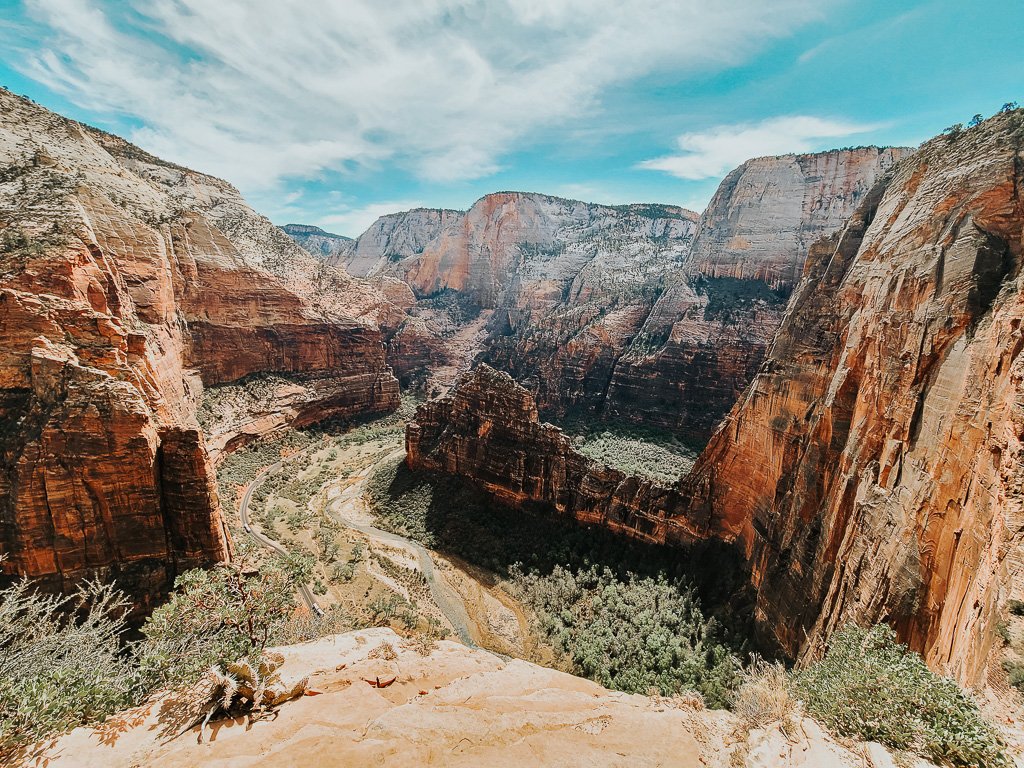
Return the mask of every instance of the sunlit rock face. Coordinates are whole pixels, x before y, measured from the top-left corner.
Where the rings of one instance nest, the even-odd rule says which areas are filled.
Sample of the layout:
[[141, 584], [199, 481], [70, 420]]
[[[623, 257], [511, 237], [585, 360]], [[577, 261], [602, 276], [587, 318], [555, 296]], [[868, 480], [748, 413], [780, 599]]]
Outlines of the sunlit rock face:
[[874, 187], [844, 231], [813, 246], [793, 301], [763, 367], [711, 441], [688, 481], [695, 507], [711, 515], [743, 545], [752, 564], [762, 626], [793, 654], [818, 652], [832, 631], [847, 621], [894, 623], [903, 639], [924, 653], [930, 665], [971, 684], [983, 675], [1001, 605], [1020, 588], [1011, 577], [1021, 569], [1022, 402], [1020, 267], [1023, 217], [1019, 171], [1023, 116], [1020, 111], [995, 118], [955, 139], [936, 138], [898, 166], [892, 178]]
[[[543, 412], [561, 415], [580, 410], [599, 411], [617, 359], [638, 332], [673, 271], [680, 269], [695, 234], [697, 215], [680, 207], [659, 205], [606, 206], [537, 194], [504, 192], [485, 196], [467, 212], [421, 209], [381, 217], [341, 259], [352, 274], [402, 279], [420, 301], [414, 313], [438, 335], [456, 338], [446, 350], [454, 374], [478, 356], [512, 373], [538, 397]], [[430, 356], [433, 361], [445, 356], [443, 351]]]
[[697, 441], [704, 441], [735, 401], [756, 372], [779, 325], [812, 243], [840, 229], [881, 175], [910, 150], [870, 147], [802, 155], [758, 158], [747, 162], [726, 176], [699, 222], [693, 246], [682, 270], [674, 273], [640, 330], [618, 360], [606, 395], [605, 414], [614, 418], [671, 428]]
[[282, 231], [307, 251], [316, 255], [332, 266], [336, 266], [343, 263], [345, 257], [354, 247], [355, 241], [351, 238], [328, 232], [316, 226], [297, 224], [288, 224], [281, 227]]
[[[0, 548], [4, 572], [36, 577], [52, 588], [66, 590], [85, 577], [114, 578], [144, 606], [183, 569], [226, 558], [229, 546], [220, 515], [207, 440], [194, 415], [204, 388], [270, 372], [290, 377], [295, 385], [265, 405], [279, 414], [278, 425], [387, 410], [398, 404], [398, 383], [385, 363], [385, 336], [403, 324], [404, 311], [385, 292], [321, 264], [246, 205], [235, 189], [224, 182], [160, 160], [118, 138], [65, 119], [0, 89]], [[223, 448], [238, 436], [222, 433], [213, 437]], [[244, 416], [231, 426], [241, 434], [252, 419]]]

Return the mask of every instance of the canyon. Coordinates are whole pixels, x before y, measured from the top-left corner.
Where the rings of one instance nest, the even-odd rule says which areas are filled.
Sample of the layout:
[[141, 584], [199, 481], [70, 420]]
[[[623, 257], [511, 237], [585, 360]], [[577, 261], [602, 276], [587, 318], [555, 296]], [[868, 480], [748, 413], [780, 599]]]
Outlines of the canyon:
[[[666, 489], [600, 466], [580, 455], [558, 427], [542, 424], [530, 393], [505, 376], [478, 368], [445, 397], [423, 404], [408, 431], [408, 461], [413, 468], [460, 474], [506, 502], [544, 506], [646, 540], [685, 545], [709, 538], [732, 542], [744, 554], [757, 595], [756, 619], [766, 640], [792, 658], [820, 655], [832, 632], [847, 622], [887, 622], [935, 668], [970, 686], [987, 680], [1008, 601], [1019, 598], [1024, 524], [1020, 503], [1021, 425], [1020, 260], [1024, 222], [1019, 171], [1024, 125], [1021, 111], [1009, 111], [966, 131], [934, 139], [892, 168], [858, 198], [859, 208], [840, 229], [812, 244], [792, 298], [757, 374], [716, 431], [691, 472]], [[792, 273], [768, 271], [772, 281]]]
[[[237, 191], [225, 182], [162, 161], [116, 137], [61, 117], [0, 89], [0, 222], [3, 226], [0, 268], [0, 541], [4, 573], [33, 577], [54, 590], [68, 592], [86, 578], [116, 579], [144, 609], [169, 588], [177, 572], [228, 558], [230, 546], [220, 513], [213, 465], [218, 453], [260, 435], [310, 421], [392, 410], [398, 403], [399, 385], [387, 362], [384, 344], [405, 324], [402, 292], [362, 283], [317, 261], [244, 203]], [[235, 421], [200, 429], [195, 416], [204, 389], [270, 374], [287, 378], [256, 408]]]
[[[404, 388], [428, 396], [405, 431], [406, 465], [413, 472], [460, 477], [506, 506], [561, 515], [687, 556], [703, 545], [729, 546], [745, 563], [761, 645], [792, 661], [819, 658], [835, 632], [849, 622], [889, 624], [931, 667], [969, 686], [983, 686], [995, 673], [1000, 628], [1012, 600], [1022, 600], [1023, 549], [1020, 261], [1024, 230], [1020, 174], [1024, 119], [1017, 109], [911, 149], [871, 147], [749, 160], [725, 178], [704, 214], [657, 203], [609, 206], [520, 191], [487, 194], [466, 212], [423, 208], [382, 217], [355, 240], [300, 223], [277, 228], [223, 181], [156, 158], [127, 142], [0, 90], [0, 549], [5, 576], [28, 576], [52, 592], [69, 593], [87, 579], [113, 580], [130, 594], [139, 617], [155, 607], [183, 571], [231, 559], [232, 545], [214, 471], [235, 450], [321, 422], [369, 419], [398, 409]], [[702, 449], [694, 467], [670, 481], [635, 475], [585, 455], [571, 428], [580, 422], [654, 428]]]
[[704, 214], [664, 205], [605, 206], [528, 193], [497, 193], [483, 197], [466, 212], [422, 209], [384, 216], [345, 250], [326, 258], [360, 276], [390, 276], [408, 284], [427, 314], [441, 301], [463, 311], [447, 318], [450, 327], [485, 314], [470, 357], [508, 372], [534, 393], [543, 416], [554, 419], [593, 418], [672, 429], [701, 444], [729, 409], [755, 373], [781, 320], [811, 242], [840, 228], [878, 178], [910, 150], [866, 148], [752, 159], [726, 176]]

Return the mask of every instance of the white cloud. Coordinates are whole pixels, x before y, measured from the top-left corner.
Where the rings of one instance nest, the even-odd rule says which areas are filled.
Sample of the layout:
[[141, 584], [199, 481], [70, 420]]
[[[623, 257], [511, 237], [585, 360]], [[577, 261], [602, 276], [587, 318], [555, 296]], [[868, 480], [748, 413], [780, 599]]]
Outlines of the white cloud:
[[834, 0], [718, 0], [427, 0], [135, 0], [25, 0], [35, 28], [22, 36], [23, 70], [86, 108], [130, 114], [141, 125], [130, 137], [160, 155], [230, 179], [247, 190], [271, 187], [283, 177], [389, 164], [430, 180], [470, 179], [494, 172], [503, 157], [544, 128], [594, 118], [606, 88], [659, 71], [694, 73], [741, 63], [763, 44], [821, 16]]
[[880, 126], [806, 116], [788, 116], [768, 119], [760, 122], [718, 126], [706, 131], [681, 134], [676, 140], [681, 153], [639, 162], [639, 168], [662, 171], [683, 179], [694, 180], [720, 176], [748, 159], [761, 156], [811, 152], [833, 144], [838, 139], [873, 130]]

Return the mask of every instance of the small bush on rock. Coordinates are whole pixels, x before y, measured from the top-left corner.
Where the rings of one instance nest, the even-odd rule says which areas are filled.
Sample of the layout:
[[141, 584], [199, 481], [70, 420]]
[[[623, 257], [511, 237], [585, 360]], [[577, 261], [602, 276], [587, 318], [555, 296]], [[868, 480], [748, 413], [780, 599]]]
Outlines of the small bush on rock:
[[894, 631], [884, 624], [867, 629], [849, 626], [834, 635], [825, 658], [794, 675], [794, 685], [808, 712], [836, 733], [881, 743], [894, 749], [915, 752], [941, 764], [987, 768], [1010, 765], [998, 734], [983, 718], [976, 704], [954, 681], [931, 672], [920, 656], [897, 642]]
[[123, 616], [127, 603], [112, 587], [87, 584], [73, 597], [56, 597], [38, 593], [29, 581], [22, 581], [0, 592], [0, 758], [4, 758], [19, 748], [46, 736], [97, 720], [131, 704], [140, 692], [139, 680], [130, 657], [120, 652], [120, 638], [125, 626]]

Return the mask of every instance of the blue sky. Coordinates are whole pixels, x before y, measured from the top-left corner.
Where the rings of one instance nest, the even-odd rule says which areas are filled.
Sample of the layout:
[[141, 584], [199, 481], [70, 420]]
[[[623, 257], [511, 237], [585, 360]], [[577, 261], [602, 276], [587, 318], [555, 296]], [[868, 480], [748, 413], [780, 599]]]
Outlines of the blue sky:
[[463, 209], [487, 192], [510, 189], [538, 191], [606, 203], [666, 202], [702, 210], [724, 173], [750, 156], [874, 143], [915, 145], [953, 123], [992, 113], [1008, 100], [1024, 101], [1024, 3], [1019, 0], [716, 0], [222, 0], [150, 0], [146, 2], [63, 0], [0, 0], [0, 83], [54, 110], [125, 136], [162, 157], [230, 180], [273, 221], [311, 223], [356, 236], [379, 214], [420, 205]]

